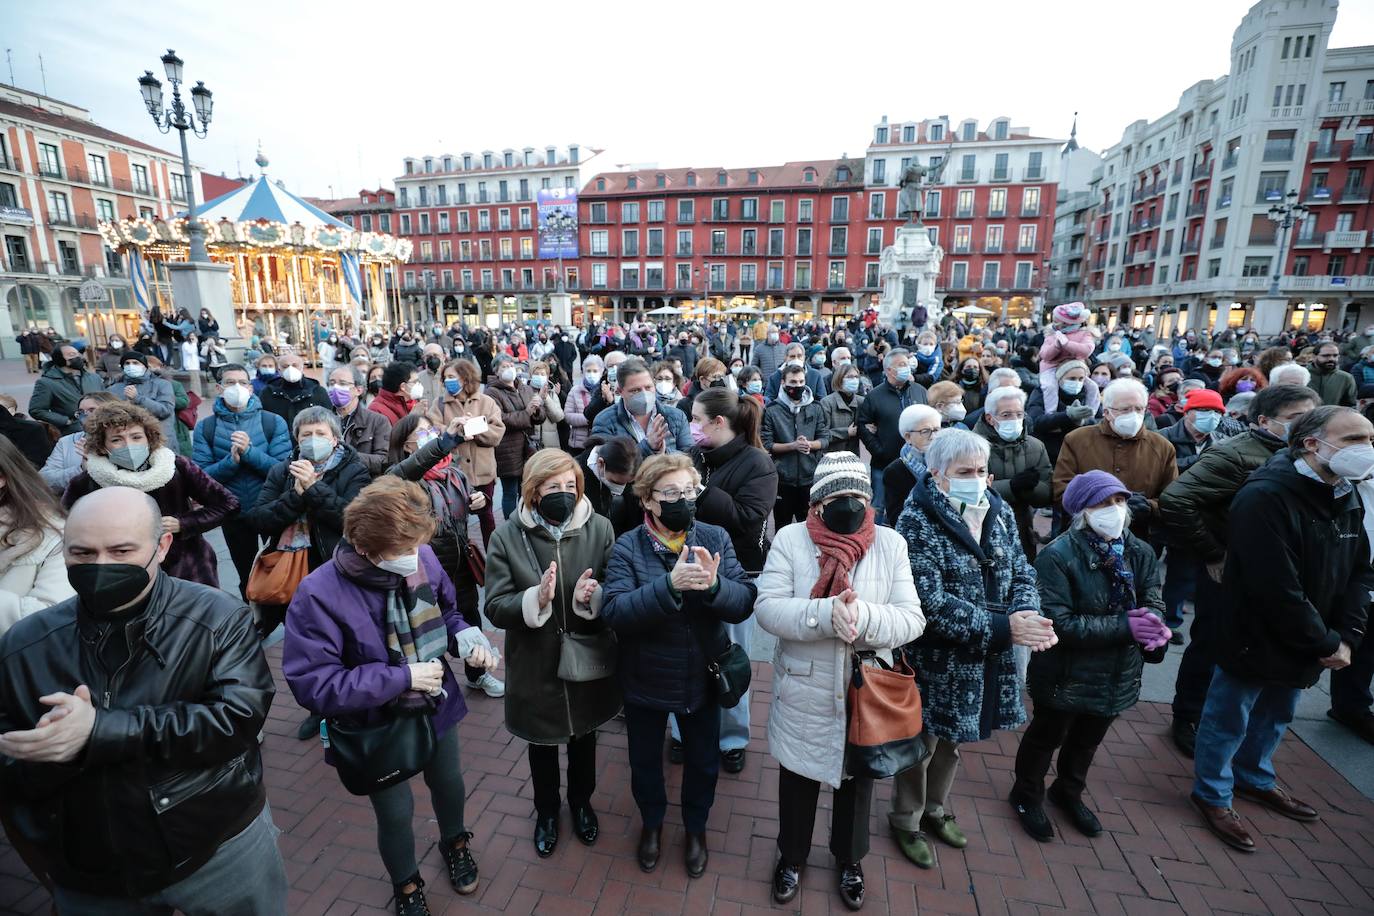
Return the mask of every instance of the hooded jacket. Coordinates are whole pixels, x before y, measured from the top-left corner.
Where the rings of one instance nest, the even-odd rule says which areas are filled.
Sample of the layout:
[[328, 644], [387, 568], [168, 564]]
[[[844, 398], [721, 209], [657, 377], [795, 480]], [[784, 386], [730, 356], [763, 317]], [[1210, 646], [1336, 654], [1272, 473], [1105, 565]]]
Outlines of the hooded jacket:
[[[810, 486], [814, 479], [815, 470], [829, 441], [830, 431], [824, 409], [815, 400], [811, 391], [807, 387], [799, 404], [784, 396], [770, 402], [763, 412], [760, 435], [764, 450], [771, 455], [776, 466], [778, 483], [790, 486]], [[794, 442], [799, 436], [821, 444], [807, 452], [793, 450], [780, 454], [773, 454], [774, 444]]]
[[[125, 388], [131, 385], [136, 388], [136, 395], [131, 402], [147, 410], [159, 420], [166, 441], [170, 444], [178, 442], [176, 410], [176, 396], [171, 382], [148, 370], [143, 377], [137, 380], [121, 377], [105, 388], [121, 400], [131, 401], [125, 397]], [[126, 363], [131, 354], [126, 354]]]
[[1294, 460], [1285, 450], [1253, 473], [1232, 502], [1228, 523], [1228, 548], [1222, 588], [1224, 599], [1217, 632], [1228, 634], [1219, 647], [1218, 662], [1227, 673], [1250, 682], [1302, 689], [1314, 686], [1323, 670], [1319, 660], [1333, 655], [1342, 642], [1356, 649], [1364, 637], [1370, 593], [1374, 586], [1369, 543], [1359, 497], [1353, 492], [1337, 497], [1332, 486], [1299, 473]]
[[[505, 724], [510, 734], [535, 744], [558, 744], [589, 733], [614, 716], [621, 709], [621, 697], [614, 678], [571, 683], [557, 677], [563, 633], [594, 634], [606, 631], [608, 624], [602, 615], [604, 586], [597, 588], [589, 605], [575, 605], [573, 592], [580, 575], [589, 568], [598, 582], [608, 582], [607, 566], [614, 538], [609, 521], [594, 512], [585, 497], [577, 505], [558, 539], [522, 504], [516, 516], [498, 527], [491, 537], [487, 561], [485, 610], [493, 625], [506, 631], [506, 665]], [[550, 562], [557, 562], [557, 582], [552, 603], [541, 607], [537, 602], [541, 579]]]

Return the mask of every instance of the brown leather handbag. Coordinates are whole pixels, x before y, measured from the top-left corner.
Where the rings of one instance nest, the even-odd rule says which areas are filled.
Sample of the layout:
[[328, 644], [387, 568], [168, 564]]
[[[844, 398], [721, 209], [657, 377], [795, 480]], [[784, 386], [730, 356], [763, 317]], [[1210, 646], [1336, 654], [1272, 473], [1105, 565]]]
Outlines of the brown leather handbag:
[[851, 658], [852, 671], [847, 700], [846, 772], [853, 777], [888, 778], [916, 766], [927, 753], [921, 737], [922, 725], [921, 699], [914, 672], [901, 651], [897, 650], [895, 664], [890, 666], [871, 651], [856, 652]]
[[480, 586], [485, 586], [486, 570], [486, 560], [481, 547], [469, 539], [466, 543], [465, 560], [476, 584]]
[[285, 605], [289, 604], [298, 586], [309, 573], [308, 547], [297, 547], [293, 549], [283, 549], [285, 545], [293, 543], [294, 523], [282, 534], [277, 545], [268, 545], [259, 552], [253, 563], [246, 587], [247, 599], [251, 602], [264, 605]]

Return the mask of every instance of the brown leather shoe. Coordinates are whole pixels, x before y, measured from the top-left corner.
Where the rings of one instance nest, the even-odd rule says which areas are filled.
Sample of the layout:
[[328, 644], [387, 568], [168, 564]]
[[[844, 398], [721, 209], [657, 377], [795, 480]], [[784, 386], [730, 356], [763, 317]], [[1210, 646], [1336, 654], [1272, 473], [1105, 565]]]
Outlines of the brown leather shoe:
[[1293, 798], [1283, 789], [1276, 785], [1271, 789], [1263, 791], [1242, 785], [1237, 783], [1234, 787], [1234, 794], [1255, 802], [1291, 819], [1304, 822], [1311, 822], [1319, 819], [1319, 813], [1309, 805]]
[[1254, 852], [1256, 848], [1254, 841], [1243, 825], [1239, 816], [1232, 808], [1223, 808], [1207, 805], [1193, 793], [1189, 797], [1194, 807], [1201, 813], [1205, 824], [1214, 834], [1224, 842], [1236, 849], [1247, 852]]

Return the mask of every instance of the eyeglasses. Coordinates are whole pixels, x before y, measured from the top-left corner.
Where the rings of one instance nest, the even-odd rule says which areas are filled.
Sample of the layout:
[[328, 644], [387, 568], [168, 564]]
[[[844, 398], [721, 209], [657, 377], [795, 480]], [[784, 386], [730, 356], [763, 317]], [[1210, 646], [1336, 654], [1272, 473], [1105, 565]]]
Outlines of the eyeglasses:
[[920, 428], [911, 430], [912, 433], [918, 437], [923, 439], [932, 437], [935, 433], [939, 431], [938, 428]]
[[685, 489], [671, 488], [664, 490], [653, 489], [654, 496], [663, 502], [675, 502], [681, 499], [695, 500], [705, 490], [703, 486], [697, 485]]

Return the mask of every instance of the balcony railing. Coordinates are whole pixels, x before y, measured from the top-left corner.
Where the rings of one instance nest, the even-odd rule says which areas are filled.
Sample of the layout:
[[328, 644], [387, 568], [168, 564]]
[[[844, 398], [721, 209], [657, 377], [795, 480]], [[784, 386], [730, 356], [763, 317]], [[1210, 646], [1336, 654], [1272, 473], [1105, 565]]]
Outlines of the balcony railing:
[[61, 275], [68, 276], [82, 276], [82, 270], [80, 265], [74, 262], [65, 262], [60, 265], [59, 271]]
[[6, 155], [0, 154], [0, 170], [20, 171], [17, 162]]
[[1200, 249], [1200, 242], [1196, 240], [1184, 240], [1180, 246], [1180, 254], [1185, 255], [1198, 253]]
[[1353, 159], [1362, 158], [1374, 158], [1374, 134], [1361, 134], [1356, 139], [1350, 151], [1349, 158]]
[[1209, 161], [1208, 162], [1200, 164], [1192, 168], [1190, 175], [1190, 180], [1196, 181], [1210, 177], [1213, 162]]
[[956, 183], [975, 183], [979, 180], [980, 170], [976, 169], [969, 170], [965, 169], [960, 171], [956, 176]]
[[64, 178], [64, 173], [61, 167], [46, 163], [40, 163], [37, 170], [37, 174], [41, 177], [59, 179]]
[[1348, 184], [1341, 190], [1341, 203], [1365, 203], [1369, 201], [1370, 197], [1370, 187], [1367, 185], [1356, 185]]
[[1020, 216], [1023, 218], [1035, 217], [1039, 215], [1040, 211], [1040, 207], [1038, 205], [1030, 206], [1023, 205], [1020, 211]]
[[[1322, 247], [1323, 243], [1323, 238], [1318, 236], [1312, 232], [1303, 232], [1294, 239], [1293, 244], [1294, 248], [1313, 248]], [[1305, 222], [1302, 226], [1306, 227], [1309, 223]]]
[[1312, 157], [1313, 161], [1324, 160], [1339, 160], [1341, 157], [1339, 148], [1335, 143], [1319, 144], [1315, 148]]
[[1018, 244], [1016, 248], [1016, 254], [1030, 254], [1035, 253], [1039, 250], [1037, 246], [1033, 244]]
[[1218, 249], [1223, 247], [1225, 243], [1225, 235], [1216, 235], [1211, 240], [1209, 244], [1210, 249]]
[[991, 172], [990, 180], [994, 182], [1005, 182], [1009, 181], [1011, 172], [1008, 167], [998, 168], [994, 167]]
[[1237, 152], [1226, 153], [1221, 162], [1221, 170], [1225, 171], [1235, 167], [1238, 162], [1239, 156]]
[[1350, 248], [1358, 252], [1366, 246], [1368, 235], [1368, 230], [1334, 230], [1324, 233], [1323, 247], [1329, 250], [1335, 248]]
[[1185, 212], [1185, 216], [1190, 218], [1205, 214], [1207, 207], [1206, 200], [1189, 204]]
[[1262, 160], [1266, 162], [1284, 162], [1293, 160], [1295, 150], [1294, 145], [1290, 142], [1271, 144], [1266, 143], [1263, 152]]
[[1039, 167], [1028, 167], [1022, 170], [1022, 180], [1027, 182], [1036, 181], [1040, 181], [1044, 179], [1045, 173], [1043, 166]]

